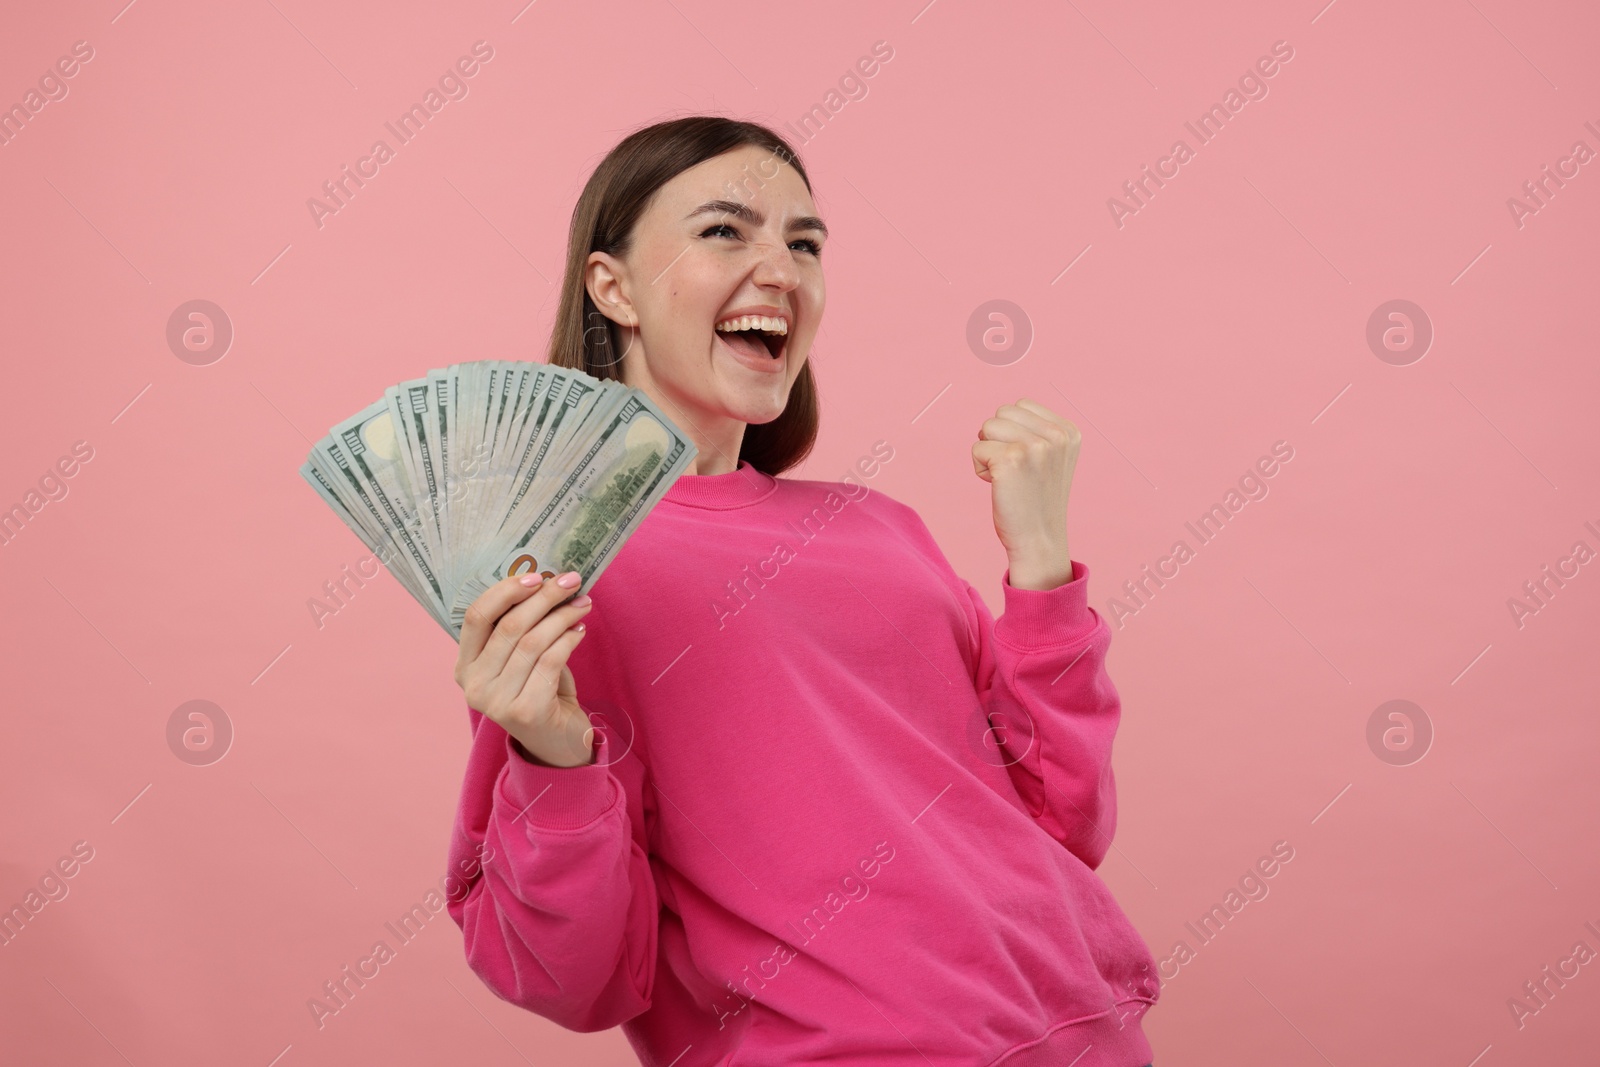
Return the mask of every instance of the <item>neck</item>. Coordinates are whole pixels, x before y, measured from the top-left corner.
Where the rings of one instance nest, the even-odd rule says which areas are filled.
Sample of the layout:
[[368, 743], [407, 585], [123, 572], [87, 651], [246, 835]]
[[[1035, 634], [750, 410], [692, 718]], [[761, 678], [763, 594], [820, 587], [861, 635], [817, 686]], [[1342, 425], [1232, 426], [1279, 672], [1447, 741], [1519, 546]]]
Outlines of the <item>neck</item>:
[[698, 451], [687, 473], [695, 475], [713, 475], [731, 472], [737, 468], [742, 440], [746, 424], [740, 420], [724, 417], [717, 417], [679, 405], [670, 405], [671, 401], [664, 402], [653, 394], [647, 394], [690, 436]]

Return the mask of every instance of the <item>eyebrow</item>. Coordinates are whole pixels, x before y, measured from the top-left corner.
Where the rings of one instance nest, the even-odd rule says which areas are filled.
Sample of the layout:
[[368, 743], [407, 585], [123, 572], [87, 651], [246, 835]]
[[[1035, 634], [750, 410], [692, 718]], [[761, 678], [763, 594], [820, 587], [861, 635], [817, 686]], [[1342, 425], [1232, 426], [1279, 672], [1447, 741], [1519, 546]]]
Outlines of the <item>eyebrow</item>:
[[[705, 202], [685, 217], [686, 220], [702, 214], [710, 213], [731, 216], [754, 226], [762, 226], [766, 220], [764, 215], [746, 204], [732, 200], [721, 199]], [[813, 216], [800, 216], [790, 221], [788, 230], [816, 230], [827, 236], [829, 232], [826, 226], [820, 218]]]

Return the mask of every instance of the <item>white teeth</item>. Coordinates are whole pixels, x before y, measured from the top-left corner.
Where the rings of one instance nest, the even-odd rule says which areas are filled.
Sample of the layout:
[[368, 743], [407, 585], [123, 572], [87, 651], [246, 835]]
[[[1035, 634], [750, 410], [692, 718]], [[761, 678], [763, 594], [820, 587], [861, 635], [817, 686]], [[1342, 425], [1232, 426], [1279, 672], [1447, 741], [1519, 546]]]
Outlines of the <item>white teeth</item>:
[[773, 334], [787, 335], [788, 325], [786, 319], [775, 317], [751, 316], [747, 315], [723, 321], [717, 324], [715, 330], [722, 332], [736, 332], [754, 329]]

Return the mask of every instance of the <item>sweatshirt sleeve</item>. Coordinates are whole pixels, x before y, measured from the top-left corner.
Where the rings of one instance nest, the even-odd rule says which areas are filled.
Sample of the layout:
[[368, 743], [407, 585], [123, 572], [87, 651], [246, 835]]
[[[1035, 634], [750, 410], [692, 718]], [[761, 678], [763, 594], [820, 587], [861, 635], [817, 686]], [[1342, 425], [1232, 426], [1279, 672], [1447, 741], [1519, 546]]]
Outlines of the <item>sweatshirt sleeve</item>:
[[448, 910], [463, 932], [467, 964], [498, 996], [575, 1031], [592, 1032], [619, 1025], [649, 1008], [656, 963], [659, 903], [647, 855], [642, 792], [643, 765], [637, 757], [573, 768], [550, 768], [531, 763], [515, 752], [511, 737], [497, 724], [471, 708], [473, 738], [449, 850], [450, 869], [459, 880], [449, 885]]
[[1073, 579], [1051, 590], [1024, 590], [1010, 586], [1008, 568], [1003, 579], [1004, 611], [997, 623], [974, 586], [962, 581], [977, 616], [974, 655], [976, 688], [991, 723], [990, 739], [1005, 753], [1006, 768], [1030, 815], [1054, 838], [1094, 870], [1109, 850], [1116, 823], [1115, 781], [1111, 763], [1113, 739], [1120, 719], [1120, 698], [1106, 671], [1105, 660], [1111, 635], [1108, 623], [1087, 604], [1088, 567], [1073, 560]]

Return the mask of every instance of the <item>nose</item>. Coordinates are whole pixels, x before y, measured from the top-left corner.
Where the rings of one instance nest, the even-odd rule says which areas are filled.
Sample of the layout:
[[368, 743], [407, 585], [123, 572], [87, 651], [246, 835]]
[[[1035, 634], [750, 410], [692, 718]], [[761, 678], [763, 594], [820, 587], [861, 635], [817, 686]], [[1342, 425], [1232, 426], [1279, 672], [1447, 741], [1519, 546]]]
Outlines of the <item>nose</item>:
[[799, 285], [799, 271], [794, 259], [794, 253], [782, 241], [762, 240], [753, 245], [757, 261], [753, 274], [753, 281], [764, 289], [780, 292], [789, 292]]

